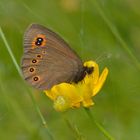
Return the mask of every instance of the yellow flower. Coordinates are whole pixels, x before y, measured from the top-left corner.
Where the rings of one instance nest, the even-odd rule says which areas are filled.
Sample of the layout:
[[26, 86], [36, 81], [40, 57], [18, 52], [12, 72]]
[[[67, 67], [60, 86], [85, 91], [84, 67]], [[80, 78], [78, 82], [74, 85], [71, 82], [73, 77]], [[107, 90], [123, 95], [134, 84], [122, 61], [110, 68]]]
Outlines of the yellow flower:
[[103, 85], [107, 77], [108, 73], [108, 69], [106, 67], [103, 71], [99, 77], [99, 68], [97, 63], [93, 61], [88, 61], [84, 63], [84, 66], [89, 68], [93, 67], [94, 68], [92, 73], [90, 74], [86, 74], [86, 75], [83, 80], [77, 83], [71, 83], [73, 84], [67, 83], [63, 83], [53, 86], [50, 90], [46, 90], [45, 92], [48, 97], [52, 100], [54, 101], [54, 108], [58, 111], [64, 111], [68, 109], [69, 108], [78, 108], [82, 105], [85, 107], [89, 107], [93, 105], [95, 103], [92, 101], [92, 97], [96, 95], [99, 92]]

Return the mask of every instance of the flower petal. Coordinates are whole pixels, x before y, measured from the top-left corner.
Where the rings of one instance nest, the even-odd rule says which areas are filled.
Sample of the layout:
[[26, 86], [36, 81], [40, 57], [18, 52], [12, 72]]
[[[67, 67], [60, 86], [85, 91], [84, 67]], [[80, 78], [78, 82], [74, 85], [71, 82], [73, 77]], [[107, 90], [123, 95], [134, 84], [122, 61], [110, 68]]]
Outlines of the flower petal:
[[68, 109], [69, 108], [78, 108], [82, 105], [81, 104], [85, 107], [89, 107], [93, 105], [94, 103], [92, 100], [92, 96], [94, 96], [99, 92], [103, 85], [105, 81], [108, 74], [108, 70], [109, 69], [105, 68], [99, 78], [99, 67], [97, 63], [93, 61], [88, 61], [84, 63], [85, 68], [86, 67], [89, 68], [93, 67], [94, 68], [92, 73], [90, 74], [87, 73], [83, 80], [77, 83], [63, 83], [53, 86], [50, 90], [46, 90], [45, 92], [48, 97], [52, 100], [54, 101], [54, 108], [58, 111], [64, 111]]
[[103, 85], [107, 77], [108, 73], [108, 69], [106, 68], [105, 68], [102, 73], [97, 82], [94, 86], [93, 91], [93, 96], [94, 96], [99, 92]]
[[[86, 81], [87, 79], [87, 77], [92, 77], [92, 85], [93, 84], [94, 84], [98, 81], [99, 75], [99, 69], [98, 64], [93, 61], [88, 61], [84, 63], [84, 66], [89, 67], [89, 68], [92, 67], [94, 68], [92, 74], [88, 76], [88, 75], [87, 74], [84, 80]], [[90, 80], [90, 82], [91, 82], [91, 81]], [[91, 78], [90, 78], [90, 79], [91, 79]]]
[[88, 99], [83, 101], [82, 103], [84, 107], [89, 107], [93, 105], [94, 105], [94, 103], [91, 98]]
[[82, 98], [77, 91], [74, 85], [72, 84], [64, 83], [63, 83], [53, 86], [51, 90], [46, 90], [45, 92], [47, 96], [53, 100], [54, 100], [54, 106], [57, 111], [62, 111], [63, 109], [63, 111], [67, 109], [65, 108], [78, 107], [79, 107], [79, 104], [82, 100]]

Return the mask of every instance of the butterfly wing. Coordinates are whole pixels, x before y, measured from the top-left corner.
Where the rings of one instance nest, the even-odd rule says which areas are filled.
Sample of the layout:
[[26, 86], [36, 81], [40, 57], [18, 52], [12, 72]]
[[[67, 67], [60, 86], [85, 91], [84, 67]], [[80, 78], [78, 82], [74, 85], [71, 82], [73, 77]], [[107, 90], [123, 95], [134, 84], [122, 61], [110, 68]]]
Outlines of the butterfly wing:
[[25, 80], [26, 80], [33, 86], [39, 89], [44, 90], [49, 89], [54, 85], [64, 82], [73, 82], [77, 80], [80, 76], [83, 70], [83, 67], [82, 62], [78, 56], [61, 37], [49, 29], [46, 28], [41, 25], [36, 24], [32, 24], [27, 30], [25, 33], [24, 40], [24, 54], [22, 60], [22, 69]]

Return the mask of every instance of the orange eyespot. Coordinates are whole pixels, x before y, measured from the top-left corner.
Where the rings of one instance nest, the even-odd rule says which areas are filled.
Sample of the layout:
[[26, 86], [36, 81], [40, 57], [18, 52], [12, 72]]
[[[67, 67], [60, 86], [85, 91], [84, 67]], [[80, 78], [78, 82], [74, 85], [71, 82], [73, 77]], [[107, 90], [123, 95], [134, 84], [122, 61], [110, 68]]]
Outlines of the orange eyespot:
[[39, 58], [42, 58], [42, 55], [39, 54], [35, 57]]
[[46, 54], [46, 51], [44, 50], [43, 49], [42, 54]]
[[37, 61], [38, 60], [34, 59], [33, 58], [32, 63], [36, 63]]
[[42, 34], [38, 34], [33, 40], [32, 45], [32, 49], [36, 48], [37, 47], [42, 47], [46, 45], [46, 36]]
[[38, 81], [39, 79], [39, 77], [35, 76], [33, 79], [34, 81]]
[[30, 68], [29, 70], [30, 72], [34, 72], [34, 68]]

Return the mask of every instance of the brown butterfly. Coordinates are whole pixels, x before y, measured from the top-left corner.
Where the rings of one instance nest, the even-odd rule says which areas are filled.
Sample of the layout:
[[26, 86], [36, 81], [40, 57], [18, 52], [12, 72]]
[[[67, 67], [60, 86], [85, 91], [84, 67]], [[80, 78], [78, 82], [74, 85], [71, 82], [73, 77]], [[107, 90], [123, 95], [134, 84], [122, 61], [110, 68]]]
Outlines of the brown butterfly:
[[90, 68], [84, 67], [82, 62], [78, 55], [74, 52], [64, 40], [58, 35], [49, 29], [41, 25], [35, 24], [30, 25], [24, 35], [24, 54], [22, 60], [22, 69], [25, 80], [29, 83], [36, 88], [41, 90], [45, 90], [49, 89], [53, 86], [60, 83], [65, 82], [69, 83], [74, 82], [78, 82], [82, 80], [86, 74], [86, 73], [90, 74], [93, 70], [93, 68]]

